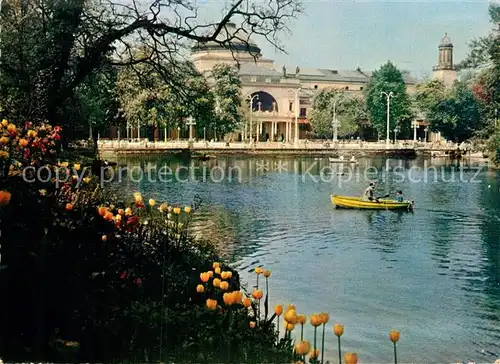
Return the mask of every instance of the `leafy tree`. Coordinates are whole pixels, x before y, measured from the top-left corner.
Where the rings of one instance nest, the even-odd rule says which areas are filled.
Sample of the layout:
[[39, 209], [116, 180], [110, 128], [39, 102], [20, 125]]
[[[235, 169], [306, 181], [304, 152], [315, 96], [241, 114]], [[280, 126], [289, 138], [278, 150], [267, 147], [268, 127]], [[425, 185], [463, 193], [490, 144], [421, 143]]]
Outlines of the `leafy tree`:
[[445, 98], [446, 94], [445, 85], [441, 80], [435, 79], [429, 79], [421, 83], [417, 84], [415, 93], [414, 97], [415, 103], [418, 108], [421, 112], [425, 113], [426, 117], [430, 117], [430, 112], [434, 106]]
[[387, 114], [387, 104], [385, 95], [381, 92], [391, 92], [395, 95], [390, 101], [390, 131], [394, 130], [397, 125], [400, 129], [400, 134], [408, 134], [410, 129], [412, 116], [411, 107], [411, 103], [406, 91], [406, 86], [402, 74], [392, 62], [388, 62], [379, 69], [373, 72], [372, 76], [365, 90], [365, 97], [369, 116], [374, 127], [380, 134], [386, 136]]
[[237, 72], [236, 68], [226, 64], [216, 64], [213, 68], [211, 74], [214, 83], [213, 90], [217, 106], [216, 115], [213, 127], [222, 135], [235, 131], [241, 125], [243, 117], [241, 112], [242, 86], [241, 81]]
[[[92, 74], [108, 64], [121, 66], [147, 63], [157, 70], [163, 81], [185, 99], [190, 96], [184, 92], [182, 80], [177, 74], [185, 71], [180, 61], [181, 47], [189, 46], [189, 42], [213, 42], [234, 50], [234, 42], [240, 41], [248, 45], [250, 35], [255, 34], [262, 36], [282, 51], [282, 46], [277, 40], [277, 32], [287, 29], [287, 21], [301, 12], [301, 5], [295, 0], [285, 2], [274, 0], [265, 3], [251, 0], [235, 0], [222, 14], [220, 21], [215, 23], [204, 23], [198, 20], [198, 7], [190, 3], [176, 1], [167, 3], [160, 1], [141, 2], [134, 0], [125, 3], [108, 0], [72, 1], [28, 0], [20, 2], [4, 2], [1, 13], [2, 31], [1, 54], [0, 100], [7, 117], [16, 119], [47, 120], [57, 123], [67, 121], [62, 105], [73, 96], [77, 88]], [[241, 25], [234, 35], [228, 30], [228, 22], [236, 16]], [[140, 55], [131, 51], [137, 42], [150, 51]]]
[[358, 130], [360, 121], [366, 114], [364, 102], [360, 97], [351, 96], [346, 93], [336, 89], [322, 89], [314, 96], [310, 121], [314, 131], [318, 136], [325, 137], [330, 137], [333, 133], [332, 123], [333, 115], [333, 106], [335, 103], [335, 114], [340, 123], [338, 130], [338, 137], [345, 137], [353, 134]]
[[444, 137], [455, 142], [460, 142], [471, 138], [477, 130], [484, 126], [480, 112], [479, 104], [470, 88], [465, 84], [461, 82], [457, 82], [451, 90], [447, 93], [445, 97], [430, 108], [428, 116], [431, 131], [440, 131]]

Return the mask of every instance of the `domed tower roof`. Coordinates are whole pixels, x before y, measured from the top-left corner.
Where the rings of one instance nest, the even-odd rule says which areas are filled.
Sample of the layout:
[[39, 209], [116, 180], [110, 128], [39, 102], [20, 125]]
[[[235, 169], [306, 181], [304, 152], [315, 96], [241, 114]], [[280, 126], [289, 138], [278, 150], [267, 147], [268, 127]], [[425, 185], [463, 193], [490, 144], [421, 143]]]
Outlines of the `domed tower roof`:
[[445, 35], [440, 41], [440, 47], [453, 47], [453, 45], [451, 39], [446, 32]]
[[[257, 56], [261, 56], [261, 49], [253, 42], [249, 38], [241, 29], [237, 30], [235, 23], [229, 22], [221, 31], [217, 37], [217, 41], [213, 41], [195, 44], [191, 49], [192, 54], [193, 53], [211, 51], [221, 51], [226, 50], [241, 53], [250, 53]], [[223, 46], [216, 42], [222, 42], [232, 38], [230, 37], [235, 37]]]

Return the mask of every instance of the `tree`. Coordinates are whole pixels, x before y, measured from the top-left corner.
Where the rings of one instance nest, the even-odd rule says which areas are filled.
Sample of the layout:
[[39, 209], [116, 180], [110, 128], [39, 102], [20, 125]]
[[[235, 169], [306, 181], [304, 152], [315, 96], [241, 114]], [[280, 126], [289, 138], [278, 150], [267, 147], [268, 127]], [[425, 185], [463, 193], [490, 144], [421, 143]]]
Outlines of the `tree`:
[[[17, 119], [66, 121], [61, 105], [74, 94], [76, 88], [84, 82], [87, 77], [107, 64], [121, 66], [148, 63], [156, 70], [166, 84], [186, 99], [190, 96], [183, 92], [183, 84], [175, 82], [183, 79], [175, 77], [179, 71], [186, 71], [183, 67], [179, 68], [181, 49], [193, 42], [213, 42], [233, 50], [235, 41], [248, 45], [250, 35], [254, 34], [262, 36], [279, 49], [284, 50], [277, 37], [277, 33], [287, 29], [287, 21], [301, 12], [301, 6], [297, 0], [284, 1], [276, 0], [265, 2], [246, 0], [236, 0], [224, 11], [220, 20], [214, 23], [204, 23], [198, 20], [198, 8], [190, 3], [176, 1], [172, 2], [154, 1], [148, 3], [132, 0], [125, 3], [112, 0], [70, 1], [40, 0], [3, 3], [0, 20], [2, 24], [0, 98], [8, 117]], [[238, 18], [240, 25], [235, 34], [228, 31], [228, 24], [232, 18]], [[132, 51], [138, 42], [149, 51], [140, 56]]]
[[440, 102], [445, 98], [446, 94], [445, 86], [442, 80], [434, 79], [429, 79], [421, 83], [417, 84], [415, 93], [414, 97], [415, 103], [419, 110], [425, 114], [427, 118], [430, 116], [430, 111]]
[[218, 109], [216, 111], [216, 116], [214, 119], [214, 128], [222, 135], [235, 131], [241, 125], [243, 117], [241, 112], [242, 88], [241, 81], [237, 72], [236, 68], [225, 64], [216, 64], [213, 68], [211, 73], [212, 81], [214, 82], [213, 91]]
[[429, 111], [428, 118], [431, 130], [440, 132], [447, 139], [459, 142], [469, 139], [479, 130], [484, 126], [483, 120], [480, 113], [479, 105], [471, 89], [465, 84], [461, 82], [457, 82], [444, 98], [432, 106]]
[[406, 86], [402, 74], [392, 62], [388, 62], [379, 69], [373, 72], [372, 76], [365, 90], [365, 97], [369, 116], [372, 123], [376, 130], [382, 135], [386, 136], [387, 114], [387, 105], [386, 98], [381, 92], [391, 92], [395, 95], [390, 101], [390, 131], [394, 130], [396, 126], [399, 127], [401, 135], [408, 134], [410, 129], [412, 116], [411, 109], [411, 103], [406, 91]]
[[318, 136], [325, 137], [330, 137], [333, 132], [332, 124], [333, 114], [333, 106], [335, 102], [335, 114], [340, 123], [338, 130], [338, 136], [343, 137], [354, 134], [359, 129], [359, 122], [363, 119], [366, 114], [364, 102], [360, 97], [351, 96], [339, 90], [333, 89], [322, 89], [314, 96], [310, 121], [314, 131]]

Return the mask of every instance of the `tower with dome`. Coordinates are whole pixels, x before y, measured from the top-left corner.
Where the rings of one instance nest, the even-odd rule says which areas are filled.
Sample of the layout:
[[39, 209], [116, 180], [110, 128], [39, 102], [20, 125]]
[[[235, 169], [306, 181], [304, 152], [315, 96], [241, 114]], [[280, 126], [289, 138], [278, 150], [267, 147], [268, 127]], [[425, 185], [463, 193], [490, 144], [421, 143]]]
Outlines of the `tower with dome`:
[[437, 79], [442, 80], [446, 87], [450, 87], [454, 83], [457, 78], [457, 72], [455, 67], [453, 63], [453, 45], [450, 37], [445, 32], [445, 36], [440, 40], [439, 49], [438, 65], [433, 68], [433, 77]]

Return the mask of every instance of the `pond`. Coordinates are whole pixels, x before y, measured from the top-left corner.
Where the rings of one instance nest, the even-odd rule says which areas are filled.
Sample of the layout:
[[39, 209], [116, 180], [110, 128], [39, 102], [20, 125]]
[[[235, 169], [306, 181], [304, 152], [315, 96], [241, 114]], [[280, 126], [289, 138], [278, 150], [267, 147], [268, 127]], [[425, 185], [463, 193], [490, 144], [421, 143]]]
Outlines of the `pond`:
[[[355, 351], [362, 362], [391, 362], [392, 344], [388, 338], [388, 331], [395, 328], [401, 332], [398, 353], [400, 362], [453, 362], [471, 360], [479, 362], [495, 361], [500, 354], [500, 174], [483, 166], [461, 167], [450, 161], [428, 160], [361, 159], [358, 164], [330, 164], [328, 159], [308, 158], [285, 159], [269, 158], [220, 157], [207, 161], [182, 161], [163, 157], [119, 158], [118, 163], [130, 169], [116, 186], [128, 192], [139, 190], [145, 195], [169, 202], [187, 204], [197, 196], [204, 202], [193, 226], [194, 233], [212, 239], [242, 273], [242, 279], [251, 287], [255, 282], [254, 267], [261, 265], [271, 270], [270, 287], [270, 305], [294, 303], [299, 313], [330, 312], [326, 338], [328, 359], [337, 362], [336, 338], [332, 332], [333, 322], [344, 323], [343, 351]], [[376, 195], [394, 194], [400, 188], [405, 197], [415, 201], [415, 212], [339, 210], [332, 207], [329, 194], [360, 195], [372, 179], [377, 181]], [[312, 340], [312, 327], [307, 324], [306, 337]]]

